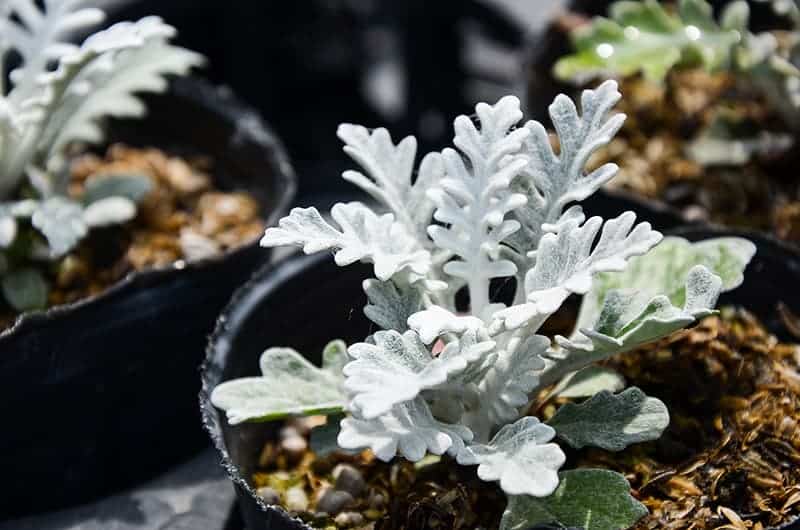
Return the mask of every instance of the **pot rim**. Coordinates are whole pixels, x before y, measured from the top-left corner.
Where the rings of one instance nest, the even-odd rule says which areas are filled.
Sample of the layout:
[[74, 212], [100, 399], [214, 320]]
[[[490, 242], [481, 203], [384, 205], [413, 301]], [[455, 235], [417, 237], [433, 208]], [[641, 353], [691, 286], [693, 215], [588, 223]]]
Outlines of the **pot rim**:
[[[161, 95], [168, 94], [206, 108], [233, 126], [232, 137], [237, 138], [248, 138], [261, 145], [270, 147], [268, 155], [276, 170], [275, 203], [264, 219], [266, 227], [275, 224], [292, 203], [297, 191], [296, 178], [285, 148], [276, 134], [253, 108], [237, 99], [229, 87], [222, 85], [216, 85], [203, 78], [192, 76], [173, 80], [168, 91]], [[194, 260], [180, 260], [165, 266], [130, 272], [120, 280], [100, 293], [69, 303], [57, 305], [46, 309], [27, 312], [18, 315], [11, 326], [0, 332], [0, 342], [15, 335], [48, 323], [64, 315], [87, 310], [112, 299], [121, 298], [144, 287], [166, 283], [174, 278], [235, 258], [258, 244], [256, 239], [215, 256]]]
[[237, 290], [217, 320], [213, 333], [209, 337], [204, 360], [200, 368], [201, 382], [201, 389], [198, 395], [203, 427], [210, 437], [215, 448], [221, 457], [221, 464], [235, 487], [247, 493], [263, 512], [275, 514], [298, 525], [298, 530], [315, 530], [300, 519], [291, 515], [283, 506], [267, 504], [257, 493], [231, 458], [226, 445], [220, 423], [226, 420], [211, 402], [210, 396], [213, 389], [209, 380], [212, 377], [219, 377], [222, 366], [216, 364], [220, 345], [226, 346], [230, 341], [226, 338], [229, 332], [228, 321], [237, 321], [236, 317], [247, 312], [247, 305], [241, 302], [251, 298], [260, 299], [280, 287], [288, 280], [330, 259], [330, 255], [326, 253], [307, 255], [295, 253], [290, 256], [275, 263], [268, 263], [258, 269], [246, 283]]

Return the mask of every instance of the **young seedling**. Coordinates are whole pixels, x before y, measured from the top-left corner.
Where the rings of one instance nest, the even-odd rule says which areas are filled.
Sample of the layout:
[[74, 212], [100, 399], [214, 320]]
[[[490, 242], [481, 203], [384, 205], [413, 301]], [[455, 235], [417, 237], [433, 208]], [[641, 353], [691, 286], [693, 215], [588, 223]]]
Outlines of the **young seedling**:
[[[455, 148], [424, 156], [414, 179], [415, 138], [409, 137], [394, 145], [388, 131], [344, 124], [338, 132], [348, 154], [362, 166], [363, 172], [347, 171], [342, 176], [369, 193], [386, 213], [378, 213], [359, 201], [335, 205], [329, 222], [314, 208], [296, 208], [263, 236], [263, 246], [297, 245], [306, 252], [333, 251], [336, 264], [372, 263], [376, 277], [363, 282], [368, 302], [363, 312], [381, 329], [348, 349], [336, 342], [325, 350], [321, 369], [292, 349], [270, 348], [261, 357], [262, 376], [229, 381], [214, 388], [211, 402], [226, 411], [230, 423], [269, 420], [304, 414], [345, 414], [337, 442], [344, 449], [370, 448], [381, 461], [401, 457], [417, 462], [428, 454], [449, 454], [459, 465], [476, 466], [480, 479], [498, 482], [510, 500], [500, 528], [526, 528], [541, 521], [606, 530], [629, 527], [647, 510], [629, 495], [628, 482], [615, 472], [593, 469], [561, 470], [566, 458], [561, 446], [604, 448], [613, 451], [658, 437], [670, 422], [665, 404], [634, 387], [621, 392], [622, 377], [594, 363], [668, 335], [712, 313], [719, 293], [737, 286], [755, 249], [749, 241], [732, 238], [693, 243], [663, 236], [629, 211], [611, 220], [586, 216], [579, 204], [615, 175], [617, 167], [611, 163], [585, 173], [588, 157], [611, 140], [626, 117], [610, 112], [621, 97], [614, 81], [582, 94], [581, 113], [567, 96], [559, 95], [549, 109], [561, 148], [555, 151], [545, 128], [537, 121], [521, 122], [520, 102], [508, 96], [493, 105], [477, 104], [475, 121], [464, 115], [455, 119]], [[585, 297], [574, 335], [553, 340], [538, 331], [572, 294]], [[552, 391], [586, 400], [562, 406], [547, 423], [527, 414], [530, 399], [552, 386]], [[516, 284], [508, 305], [492, 298], [491, 283], [499, 278]], [[456, 304], [456, 293], [468, 293], [468, 308]]]
[[[167, 75], [182, 75], [204, 61], [199, 54], [168, 44], [176, 30], [156, 17], [148, 17], [134, 23], [124, 22], [90, 35], [79, 47], [65, 40], [69, 35], [100, 23], [105, 14], [85, 0], [11, 0], [0, 4], [0, 270], [3, 297], [18, 311], [42, 308], [46, 305], [47, 287], [41, 271], [44, 263], [64, 257], [92, 228], [126, 222], [135, 216], [137, 200], [147, 193], [151, 185], [147, 177], [132, 175], [106, 175], [88, 181], [83, 197], [77, 198], [68, 194], [69, 174], [67, 148], [76, 143], [99, 143], [104, 137], [100, 121], [104, 117], [140, 117], [147, 110], [136, 94], [144, 92], [161, 92], [167, 88]], [[15, 65], [6, 79], [7, 64]], [[16, 57], [19, 63], [8, 63]]]

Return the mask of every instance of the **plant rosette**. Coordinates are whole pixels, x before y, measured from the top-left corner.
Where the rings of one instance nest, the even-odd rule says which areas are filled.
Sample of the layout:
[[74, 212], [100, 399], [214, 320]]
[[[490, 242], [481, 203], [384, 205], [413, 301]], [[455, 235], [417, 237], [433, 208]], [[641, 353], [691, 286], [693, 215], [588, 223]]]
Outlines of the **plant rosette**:
[[526, 70], [529, 107], [534, 117], [545, 114], [544, 104], [553, 92], [590, 86], [612, 75], [619, 80], [627, 96], [621, 107], [630, 117], [615, 140], [598, 153], [595, 163], [615, 162], [623, 168], [611, 186], [616, 191], [633, 193], [646, 200], [663, 202], [689, 221], [705, 221], [735, 227], [761, 230], [793, 243], [800, 241], [800, 209], [793, 170], [797, 157], [796, 141], [800, 112], [798, 54], [800, 13], [792, 2], [720, 2], [716, 17], [706, 0], [682, 0], [674, 2], [575, 2], [571, 14], [560, 18], [551, 28], [531, 40]]
[[[634, 497], [624, 475], [605, 469], [570, 468], [566, 453], [589, 446], [611, 451], [658, 439], [670, 423], [665, 403], [623, 383], [608, 370], [596, 371], [598, 363], [665, 338], [714, 313], [718, 296], [739, 286], [756, 247], [746, 239], [731, 237], [694, 242], [664, 237], [630, 211], [609, 220], [587, 216], [579, 204], [616, 175], [617, 167], [611, 163], [586, 171], [588, 158], [611, 141], [626, 117], [612, 111], [621, 97], [613, 80], [582, 93], [579, 109], [567, 96], [559, 95], [549, 109], [561, 149], [554, 151], [545, 128], [537, 121], [523, 122], [518, 99], [511, 97], [476, 106], [475, 121], [463, 115], [455, 119], [455, 148], [427, 154], [415, 172], [416, 141], [411, 136], [395, 144], [387, 131], [345, 124], [338, 129], [346, 151], [364, 170], [344, 172], [343, 177], [369, 193], [387, 213], [378, 213], [359, 202], [334, 205], [328, 221], [314, 208], [297, 208], [264, 234], [262, 246], [297, 245], [307, 253], [332, 251], [337, 266], [370, 263], [375, 277], [362, 283], [368, 301], [363, 311], [375, 328], [362, 342], [332, 342], [323, 350], [321, 367], [311, 363], [293, 348], [267, 348], [259, 360], [262, 376], [219, 379], [208, 397], [232, 425], [255, 424], [293, 417], [328, 415], [328, 422], [318, 435], [341, 452], [367, 451], [370, 460], [387, 463], [407, 461], [423, 467], [429, 458], [445, 458], [450, 467], [498, 487], [506, 507], [490, 525], [508, 529], [551, 523], [609, 530], [630, 527], [648, 512]], [[574, 379], [599, 378], [584, 402], [563, 404], [551, 417], [530, 415], [530, 404], [543, 393], [560, 391]], [[573, 330], [550, 337], [544, 327], [572, 295], [584, 296]], [[310, 502], [329, 516], [338, 509], [331, 497], [357, 494], [333, 488]], [[290, 509], [309, 508], [305, 488], [290, 488], [279, 497]], [[277, 482], [291, 487], [292, 476], [280, 475]], [[324, 321], [327, 303], [315, 310]], [[246, 427], [233, 436], [254, 432]], [[298, 440], [297, 432], [283, 435]]]
[[[0, 161], [3, 165], [0, 260], [4, 317], [15, 311], [22, 314], [0, 334], [0, 379], [4, 416], [16, 426], [0, 442], [3, 467], [16, 477], [15, 487], [0, 499], [2, 518], [80, 503], [151, 476], [204, 443], [191, 396], [199, 386], [192, 375], [217, 315], [232, 293], [268, 256], [258, 249], [253, 233], [201, 255], [202, 245], [182, 245], [176, 234], [155, 234], [177, 250], [174, 260], [141, 257], [142, 267], [134, 266], [131, 250], [139, 257], [160, 249], [140, 242], [156, 233], [148, 226], [155, 202], [181, 204], [172, 212], [200, 224], [203, 205], [215, 198], [242, 198], [253, 212], [253, 225], [268, 225], [286, 212], [294, 192], [294, 176], [282, 146], [256, 115], [226, 91], [182, 75], [203, 61], [197, 54], [169, 44], [175, 30], [155, 17], [119, 24], [93, 34], [78, 46], [65, 41], [67, 35], [100, 22], [104, 13], [77, 0], [51, 1], [41, 4], [27, 1], [9, 2], [0, 7], [0, 56], [8, 62], [15, 54], [22, 59], [3, 81]], [[84, 274], [87, 251], [123, 255], [124, 269], [95, 267], [99, 274]], [[169, 180], [202, 184], [196, 194], [173, 200], [158, 194], [177, 192]], [[110, 147], [107, 156], [90, 155], [90, 145], [107, 146], [121, 141], [137, 148]], [[70, 292], [58, 282], [77, 273], [84, 285]], [[147, 395], [141, 391], [143, 381], [161, 391]], [[212, 163], [204, 168], [189, 163], [199, 157]], [[138, 450], [144, 442], [153, 448], [145, 454]], [[53, 488], [46, 496], [39, 494], [46, 483]]]

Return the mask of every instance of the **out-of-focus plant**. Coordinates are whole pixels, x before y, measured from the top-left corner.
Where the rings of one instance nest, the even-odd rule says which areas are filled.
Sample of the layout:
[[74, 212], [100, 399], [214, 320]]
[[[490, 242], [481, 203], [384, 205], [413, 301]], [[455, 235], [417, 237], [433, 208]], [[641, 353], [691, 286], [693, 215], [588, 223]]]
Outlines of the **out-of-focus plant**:
[[[620, 0], [609, 5], [608, 17], [597, 17], [588, 24], [574, 29], [571, 36], [575, 52], [558, 60], [554, 68], [554, 75], [561, 80], [582, 84], [597, 78], [610, 76], [625, 77], [641, 73], [645, 78], [660, 84], [672, 69], [678, 67], [700, 67], [712, 71], [729, 71], [744, 85], [756, 88], [767, 97], [771, 105], [791, 130], [800, 131], [800, 12], [793, 0], [759, 0], [771, 3], [776, 13], [789, 19], [792, 29], [754, 33], [749, 30], [750, 8], [745, 0], [729, 2], [722, 11], [719, 20], [715, 20], [711, 6], [706, 0], [680, 0], [675, 4], [653, 0]], [[789, 136], [748, 129], [721, 115], [689, 148], [689, 155], [704, 165], [737, 165], [749, 161], [753, 156], [787, 149], [794, 140]]]
[[[135, 216], [137, 200], [147, 193], [151, 184], [147, 177], [131, 175], [106, 175], [90, 180], [82, 197], [73, 197], [68, 193], [69, 175], [67, 148], [74, 143], [99, 143], [104, 137], [100, 120], [105, 117], [140, 117], [147, 110], [136, 94], [166, 90], [168, 74], [182, 75], [204, 61], [198, 54], [169, 44], [176, 31], [156, 17], [148, 17], [134, 23], [124, 22], [90, 35], [80, 46], [64, 40], [71, 34], [102, 22], [105, 13], [88, 5], [87, 0], [45, 0], [41, 6], [34, 0], [9, 0], [0, 5], [0, 269], [3, 297], [18, 311], [42, 308], [46, 305], [48, 289], [41, 268], [67, 254], [92, 228], [126, 222]], [[20, 61], [5, 79], [6, 64], [15, 57]]]

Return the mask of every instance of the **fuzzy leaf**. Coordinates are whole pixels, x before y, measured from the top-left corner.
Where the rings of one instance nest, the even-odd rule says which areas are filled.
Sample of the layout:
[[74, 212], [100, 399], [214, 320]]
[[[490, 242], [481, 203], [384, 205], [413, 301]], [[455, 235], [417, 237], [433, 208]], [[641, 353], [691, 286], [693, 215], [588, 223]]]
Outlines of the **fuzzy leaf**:
[[2, 287], [3, 295], [6, 300], [15, 310], [22, 312], [43, 309], [47, 306], [48, 288], [47, 282], [39, 271], [33, 268], [16, 269], [2, 276]]
[[408, 326], [419, 334], [420, 337], [425, 344], [432, 344], [437, 338], [446, 333], [454, 333], [461, 334], [469, 330], [474, 330], [484, 327], [483, 321], [479, 318], [471, 316], [459, 316], [439, 306], [432, 306], [410, 316], [407, 320]]
[[164, 92], [168, 86], [166, 75], [185, 75], [194, 67], [202, 65], [204, 60], [199, 54], [171, 45], [166, 41], [175, 36], [175, 28], [163, 23], [158, 17], [146, 17], [135, 24], [142, 44], [107, 55], [85, 68], [70, 85], [43, 134], [43, 142], [48, 145], [51, 157], [61, 152], [70, 142], [79, 141], [94, 143], [102, 141], [104, 134], [97, 119], [109, 116], [120, 117], [142, 117], [146, 112], [146, 107], [137, 95], [146, 92]]
[[56, 196], [48, 199], [41, 203], [32, 216], [31, 221], [34, 227], [46, 237], [52, 256], [62, 256], [73, 248], [88, 232], [88, 227], [84, 218], [84, 212], [81, 205], [68, 199]]
[[500, 530], [526, 530], [538, 524], [553, 523], [566, 527], [573, 527], [585, 530], [620, 530], [629, 528], [647, 514], [647, 509], [630, 495], [630, 485], [622, 475], [613, 471], [597, 469], [577, 469], [560, 473], [560, 484], [553, 494], [543, 499], [527, 496], [511, 496], [500, 525]]
[[344, 179], [357, 185], [391, 210], [397, 220], [406, 226], [407, 231], [421, 242], [428, 243], [427, 231], [435, 205], [426, 196], [426, 191], [443, 177], [444, 169], [440, 155], [433, 153], [426, 156], [421, 163], [419, 175], [412, 185], [412, 177], [417, 146], [416, 138], [410, 136], [405, 138], [396, 145], [392, 141], [390, 133], [383, 127], [370, 131], [364, 127], [350, 124], [341, 124], [337, 131], [337, 135], [345, 144], [344, 151], [364, 169], [365, 173], [350, 170], [343, 173]]
[[355, 449], [370, 448], [380, 460], [388, 462], [398, 454], [414, 462], [421, 460], [427, 452], [439, 455], [449, 452], [454, 455], [464, 450], [464, 443], [472, 440], [472, 433], [464, 426], [441, 423], [433, 417], [428, 406], [422, 398], [416, 399], [397, 405], [388, 413], [371, 420], [362, 419], [356, 411], [352, 417], [342, 420], [340, 433], [338, 439], [339, 446], [346, 449]]
[[373, 322], [385, 330], [392, 330], [403, 333], [409, 329], [408, 322], [409, 317], [423, 308], [422, 292], [411, 285], [398, 285], [391, 281], [386, 282], [370, 279], [364, 281], [363, 288], [370, 302], [364, 308], [365, 315]]
[[13, 215], [6, 211], [3, 211], [0, 215], [0, 248], [5, 249], [11, 246], [16, 239], [18, 231], [18, 225], [16, 220]]
[[341, 387], [343, 379], [341, 370], [346, 354], [338, 340], [324, 349], [322, 368], [316, 367], [294, 350], [287, 348], [270, 348], [260, 358], [261, 377], [246, 377], [221, 383], [212, 392], [211, 401], [217, 407], [226, 411], [229, 423], [236, 424], [246, 421], [269, 421], [296, 416], [340, 413], [344, 410], [346, 399]]
[[462, 352], [456, 343], [435, 358], [415, 331], [408, 331], [403, 334], [393, 331], [379, 331], [373, 335], [374, 344], [360, 343], [352, 345], [347, 351], [352, 359], [344, 368], [346, 378], [344, 387], [352, 397], [350, 402], [353, 410], [357, 410], [364, 419], [371, 420], [387, 412], [400, 403], [412, 400], [424, 390], [434, 388], [467, 368], [471, 352]]
[[[576, 328], [591, 326], [598, 318], [604, 299], [611, 290], [620, 289], [636, 293], [636, 298], [642, 306], [659, 293], [666, 295], [674, 305], [683, 305], [685, 298], [685, 277], [695, 265], [703, 265], [722, 279], [722, 292], [733, 290], [742, 283], [744, 270], [757, 250], [750, 241], [740, 238], [716, 238], [693, 243], [679, 237], [668, 237], [646, 255], [631, 259], [626, 269], [622, 272], [604, 273], [595, 277], [592, 290], [584, 297]], [[637, 310], [637, 304], [629, 304], [630, 309]]]
[[[577, 28], [571, 35], [576, 52], [558, 61], [553, 70], [557, 78], [582, 84], [593, 78], [612, 75], [624, 77], [641, 72], [650, 80], [662, 81], [670, 69], [678, 64], [699, 65], [711, 70], [730, 65], [732, 48], [742, 40], [739, 29], [722, 27], [714, 20], [711, 5], [704, 0], [680, 0], [678, 10], [674, 13], [668, 12], [658, 0], [632, 1], [616, 1], [609, 9], [609, 18], [595, 18], [590, 25]], [[733, 2], [736, 10], [744, 2]], [[725, 20], [732, 21], [734, 15], [728, 15]]]
[[[632, 212], [626, 212], [617, 218], [605, 222], [599, 217], [592, 217], [581, 226], [575, 221], [569, 221], [556, 233], [548, 233], [543, 236], [536, 252], [536, 264], [525, 276], [526, 303], [505, 309], [495, 314], [495, 318], [502, 319], [509, 330], [525, 324], [534, 317], [554, 313], [571, 294], [586, 294], [590, 289], [595, 275], [604, 272], [623, 270], [631, 257], [644, 254], [661, 240], [661, 234], [651, 229], [650, 224], [645, 222], [634, 226], [636, 215]], [[594, 244], [599, 231], [601, 235]]]
[[133, 201], [125, 197], [118, 196], [114, 196], [98, 200], [87, 206], [84, 212], [84, 221], [89, 228], [100, 227], [124, 223], [133, 219], [136, 215], [137, 210], [136, 205]]
[[528, 253], [536, 250], [544, 233], [557, 230], [567, 220], [583, 222], [584, 217], [580, 207], [575, 206], [563, 211], [570, 203], [583, 201], [616, 175], [618, 167], [614, 164], [605, 164], [587, 174], [585, 168], [592, 154], [610, 142], [625, 120], [625, 114], [610, 114], [621, 97], [616, 81], [606, 81], [596, 89], [582, 91], [580, 113], [571, 99], [563, 94], [556, 97], [549, 109], [549, 114], [558, 137], [560, 146], [558, 154], [554, 152], [548, 132], [543, 125], [535, 121], [529, 121], [525, 127], [530, 133], [525, 140], [524, 151], [529, 158], [524, 171], [513, 183], [512, 189], [527, 196], [526, 205], [512, 213], [511, 217], [520, 223], [521, 229], [508, 239], [509, 244], [519, 255], [519, 259], [524, 259]]
[[443, 225], [433, 225], [427, 229], [437, 247], [450, 252], [459, 259], [448, 262], [442, 270], [449, 275], [463, 280], [470, 285], [470, 302], [473, 314], [479, 314], [488, 304], [488, 283], [489, 279], [514, 275], [517, 269], [513, 263], [499, 257], [502, 242], [519, 228], [519, 223], [506, 219], [506, 214], [525, 203], [525, 196], [509, 192], [510, 183], [526, 165], [526, 158], [517, 154], [529, 132], [524, 128], [513, 129], [522, 117], [519, 100], [510, 96], [501, 99], [496, 105], [478, 104], [476, 108], [480, 129], [466, 116], [459, 116], [455, 121], [455, 145], [461, 150], [445, 149], [443, 153], [446, 174], [437, 186], [431, 189], [428, 194], [436, 206], [434, 218]]
[[602, 366], [590, 366], [564, 378], [557, 388], [552, 393], [564, 398], [584, 398], [593, 396], [599, 392], [604, 391], [615, 393], [625, 389], [625, 378], [617, 372], [609, 368]]
[[149, 176], [137, 174], [110, 174], [108, 175], [97, 175], [87, 180], [83, 196], [83, 202], [87, 205], [105, 198], [114, 197], [124, 197], [136, 203], [140, 202], [153, 188], [152, 182]]
[[572, 340], [558, 335], [555, 340], [562, 349], [548, 352], [550, 363], [542, 375], [542, 381], [546, 383], [554, 382], [568, 373], [582, 368], [594, 362], [664, 337], [712, 313], [722, 287], [722, 279], [701, 265], [697, 265], [690, 270], [685, 279], [685, 301], [682, 307], [675, 306], [666, 295], [657, 295], [642, 306], [630, 295], [618, 290], [613, 290], [608, 293], [596, 322], [592, 328], [581, 328], [579, 333]]
[[611, 451], [620, 451], [628, 445], [658, 439], [669, 424], [669, 414], [666, 407], [660, 400], [646, 396], [639, 388], [632, 387], [619, 394], [613, 394], [607, 391], [601, 391], [583, 403], [578, 404], [568, 403], [562, 406], [547, 423], [556, 430], [558, 436], [574, 448], [579, 449], [587, 446], [598, 447]]
[[534, 417], [529, 416], [503, 427], [489, 443], [469, 446], [456, 457], [460, 465], [479, 465], [477, 473], [483, 481], [499, 481], [504, 492], [509, 495], [530, 495], [536, 497], [550, 496], [559, 484], [557, 471], [564, 463], [567, 458], [556, 443], [548, 443], [556, 435], [554, 430]]
[[376, 277], [385, 282], [404, 268], [418, 275], [425, 275], [430, 267], [430, 254], [418, 246], [415, 239], [410, 236], [402, 225], [396, 222], [392, 214], [377, 215], [360, 202], [337, 204], [331, 210], [332, 219], [339, 225], [338, 229], [326, 222], [315, 208], [294, 208], [288, 217], [281, 218], [278, 228], [268, 228], [261, 242], [261, 246], [272, 247], [286, 245], [300, 246], [308, 254], [330, 249], [334, 250], [336, 265], [343, 266], [360, 261], [374, 263]]
[[78, 47], [66, 40], [71, 34], [100, 23], [104, 18], [104, 12], [91, 6], [91, 0], [50, 0], [45, 3], [45, 10], [41, 10], [34, 0], [9, 0], [2, 8], [0, 20], [0, 37], [3, 50], [14, 49], [21, 55], [22, 64], [9, 74], [16, 87], [9, 96], [17, 103], [34, 88], [39, 76], [47, 71], [48, 63], [58, 60], [73, 51]]

